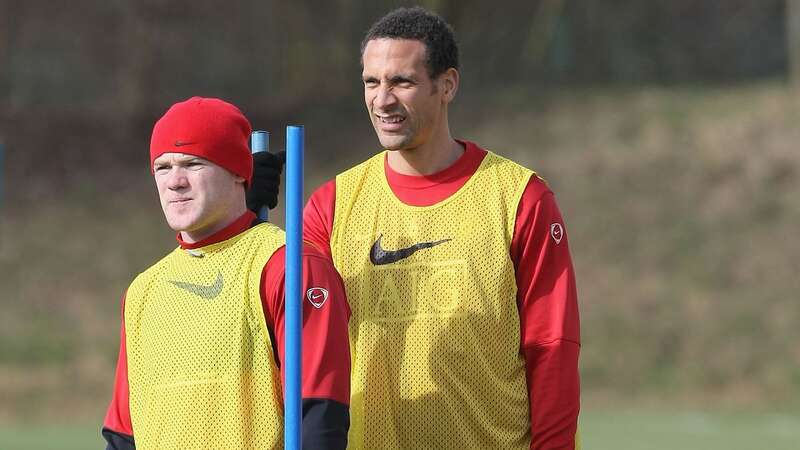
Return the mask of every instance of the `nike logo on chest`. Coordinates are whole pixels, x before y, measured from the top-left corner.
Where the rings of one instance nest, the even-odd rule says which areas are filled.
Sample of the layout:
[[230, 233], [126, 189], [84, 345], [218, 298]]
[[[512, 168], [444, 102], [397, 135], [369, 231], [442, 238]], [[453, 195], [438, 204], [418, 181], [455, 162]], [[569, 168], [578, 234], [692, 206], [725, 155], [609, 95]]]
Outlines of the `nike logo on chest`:
[[371, 248], [370, 253], [370, 260], [373, 265], [381, 265], [390, 264], [401, 260], [407, 258], [419, 250], [430, 248], [449, 241], [453, 239], [444, 239], [436, 241], [424, 242], [414, 244], [408, 247], [396, 250], [386, 250], [382, 248], [381, 243], [382, 235], [380, 235]]
[[215, 282], [210, 285], [206, 285], [196, 284], [179, 281], [168, 280], [168, 282], [179, 288], [187, 291], [204, 299], [212, 299], [217, 297], [222, 292], [224, 285], [224, 280], [220, 271], [218, 271]]

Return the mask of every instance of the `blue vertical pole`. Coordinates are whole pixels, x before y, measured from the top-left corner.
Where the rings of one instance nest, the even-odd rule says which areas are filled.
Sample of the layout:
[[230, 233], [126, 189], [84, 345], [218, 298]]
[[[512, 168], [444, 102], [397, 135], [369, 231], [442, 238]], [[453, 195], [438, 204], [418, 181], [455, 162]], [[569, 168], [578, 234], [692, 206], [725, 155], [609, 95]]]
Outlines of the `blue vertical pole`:
[[301, 291], [302, 275], [302, 228], [303, 190], [304, 130], [302, 126], [287, 126], [286, 134], [287, 144], [286, 230], [285, 301], [285, 391], [284, 395], [285, 413], [285, 429], [284, 442], [286, 450], [300, 450], [302, 446], [302, 402], [301, 398], [302, 350], [302, 303], [304, 295]]
[[[269, 133], [265, 131], [253, 131], [251, 134], [250, 145], [251, 143], [251, 152], [254, 154], [260, 152], [269, 152]], [[268, 210], [267, 206], [261, 206], [258, 212], [258, 218], [266, 222], [268, 218]]]

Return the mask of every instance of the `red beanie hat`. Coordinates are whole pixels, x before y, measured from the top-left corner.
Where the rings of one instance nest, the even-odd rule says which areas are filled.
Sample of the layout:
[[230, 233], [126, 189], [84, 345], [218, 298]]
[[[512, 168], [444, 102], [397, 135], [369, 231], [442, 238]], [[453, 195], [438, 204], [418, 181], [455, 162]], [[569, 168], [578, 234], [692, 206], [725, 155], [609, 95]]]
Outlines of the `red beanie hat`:
[[150, 145], [150, 163], [152, 172], [154, 160], [162, 154], [171, 152], [188, 154], [200, 157], [212, 162], [245, 179], [248, 187], [252, 179], [253, 162], [248, 142], [252, 127], [249, 122], [237, 107], [220, 99], [212, 98], [193, 97], [185, 101], [174, 104], [156, 123], [153, 129]]

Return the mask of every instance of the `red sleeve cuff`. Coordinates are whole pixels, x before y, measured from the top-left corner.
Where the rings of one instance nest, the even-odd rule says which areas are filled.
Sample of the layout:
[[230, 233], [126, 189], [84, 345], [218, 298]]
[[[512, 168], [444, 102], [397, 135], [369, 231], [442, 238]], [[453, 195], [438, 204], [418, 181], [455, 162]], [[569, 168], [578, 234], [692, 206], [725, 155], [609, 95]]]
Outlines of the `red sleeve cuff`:
[[577, 424], [580, 406], [580, 384], [578, 370], [579, 347], [577, 343], [564, 340], [559, 340], [546, 344], [524, 348], [531, 417], [531, 449], [538, 450], [561, 449], [574, 449], [577, 430]]

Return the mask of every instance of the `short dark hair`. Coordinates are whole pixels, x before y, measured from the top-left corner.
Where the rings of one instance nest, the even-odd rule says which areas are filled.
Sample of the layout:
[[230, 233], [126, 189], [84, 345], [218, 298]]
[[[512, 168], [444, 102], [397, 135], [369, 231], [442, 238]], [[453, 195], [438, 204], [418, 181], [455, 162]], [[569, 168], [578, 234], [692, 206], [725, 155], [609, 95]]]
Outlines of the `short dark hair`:
[[426, 64], [430, 78], [434, 78], [440, 75], [450, 68], [458, 69], [459, 65], [458, 49], [452, 28], [443, 18], [436, 14], [417, 6], [410, 8], [399, 8], [392, 11], [373, 24], [366, 34], [361, 44], [362, 64], [364, 49], [369, 41], [382, 38], [399, 39], [405, 39], [421, 41], [426, 46]]

